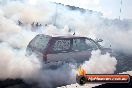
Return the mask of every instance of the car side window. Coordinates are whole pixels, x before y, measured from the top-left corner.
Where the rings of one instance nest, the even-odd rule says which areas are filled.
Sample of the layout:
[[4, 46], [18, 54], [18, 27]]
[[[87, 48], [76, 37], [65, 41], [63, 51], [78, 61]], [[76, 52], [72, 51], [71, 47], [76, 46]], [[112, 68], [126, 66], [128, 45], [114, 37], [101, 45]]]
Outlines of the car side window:
[[98, 47], [93, 41], [89, 39], [85, 39], [87, 45], [87, 49], [91, 49], [94, 50], [98, 49]]
[[59, 39], [61, 40], [56, 40], [53, 46], [53, 51], [66, 51], [70, 49], [70, 40], [69, 40]]
[[73, 43], [72, 50], [78, 50], [78, 51], [82, 50], [86, 50], [86, 46], [87, 46], [85, 42], [85, 39], [73, 39]]
[[98, 49], [97, 45], [91, 40], [83, 38], [78, 39], [80, 38], [76, 39], [73, 39], [73, 43], [72, 50], [76, 51], [87, 50], [91, 50]]

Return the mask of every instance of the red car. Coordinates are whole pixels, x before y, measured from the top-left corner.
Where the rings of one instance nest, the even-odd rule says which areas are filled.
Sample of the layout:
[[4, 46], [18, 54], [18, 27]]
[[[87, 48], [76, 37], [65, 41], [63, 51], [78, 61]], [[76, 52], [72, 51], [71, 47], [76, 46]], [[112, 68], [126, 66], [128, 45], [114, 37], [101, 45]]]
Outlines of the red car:
[[74, 62], [81, 63], [86, 60], [88, 60], [89, 57], [90, 59], [91, 53], [92, 50], [96, 50], [98, 49], [102, 51], [102, 53], [106, 53], [107, 52], [111, 53], [113, 51], [109, 48], [104, 48], [97, 42], [101, 42], [103, 40], [94, 41], [93, 39], [85, 37], [73, 36], [75, 35], [69, 36], [70, 35], [66, 36], [57, 36], [53, 37], [48, 35], [40, 34], [38, 35], [30, 41], [30, 42], [27, 47], [26, 52], [27, 50], [27, 55], [30, 55], [34, 53], [46, 63], [50, 63], [67, 62]]

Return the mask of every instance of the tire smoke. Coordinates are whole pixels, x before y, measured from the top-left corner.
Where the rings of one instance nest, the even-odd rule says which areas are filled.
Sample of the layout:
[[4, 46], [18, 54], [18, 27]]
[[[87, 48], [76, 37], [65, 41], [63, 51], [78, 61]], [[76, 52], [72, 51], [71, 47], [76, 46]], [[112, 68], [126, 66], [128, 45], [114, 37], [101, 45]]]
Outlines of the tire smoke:
[[[1, 72], [0, 73], [0, 79], [13, 78], [13, 79], [17, 78], [21, 78], [25, 80], [26, 82], [31, 83], [37, 82], [41, 88], [45, 87], [50, 88], [56, 87], [59, 85], [64, 85], [72, 83], [76, 82], [75, 81], [74, 73], [76, 72], [76, 67], [75, 65], [75, 69], [68, 65], [64, 65], [56, 70], [49, 70], [51, 69], [44, 70], [43, 67], [41, 60], [40, 60], [34, 56], [28, 57], [25, 56], [25, 51], [26, 47], [32, 38], [39, 33], [42, 33], [51, 35], [59, 33], [60, 34], [73, 34], [75, 30], [76, 34], [77, 35], [90, 37], [95, 39], [98, 38], [102, 38], [104, 41], [104, 46], [112, 45], [113, 50], [117, 51], [121, 51], [128, 54], [131, 54], [132, 46], [131, 47], [132, 41], [131, 42], [132, 38], [130, 35], [132, 35], [131, 24], [131, 20], [116, 20], [118, 19], [113, 20], [105, 18], [102, 17], [99, 12], [93, 12], [92, 15], [89, 11], [87, 12], [81, 12], [78, 10], [71, 10], [67, 7], [60, 5], [58, 5], [57, 9], [58, 9], [56, 13], [55, 7], [56, 9], [56, 4], [47, 2], [47, 1], [42, 0], [38, 0], [36, 4], [35, 5], [31, 4], [26, 1], [22, 3], [20, 2], [12, 2], [10, 1], [6, 3], [8, 4], [2, 5], [0, 7], [0, 20], [1, 18], [0, 25], [0, 68]], [[91, 58], [82, 65], [82, 66], [86, 71], [88, 73], [105, 74], [109, 74], [114, 73], [116, 65], [117, 63], [116, 58], [110, 56], [109, 54], [101, 55], [100, 51], [93, 51], [92, 54]], [[38, 24], [37, 23], [42, 26], [40, 27], [33, 26]], [[56, 20], [57, 21], [54, 21], [55, 15], [57, 15]]]

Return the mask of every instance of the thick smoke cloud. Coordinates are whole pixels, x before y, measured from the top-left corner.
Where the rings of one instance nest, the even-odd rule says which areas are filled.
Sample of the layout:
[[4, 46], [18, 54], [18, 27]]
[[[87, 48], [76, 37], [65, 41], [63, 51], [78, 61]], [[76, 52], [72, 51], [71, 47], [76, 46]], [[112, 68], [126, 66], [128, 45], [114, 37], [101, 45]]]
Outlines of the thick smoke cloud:
[[6, 18], [5, 18], [3, 14], [0, 14], [0, 20], [1, 18], [0, 25], [0, 40], [1, 42], [5, 42], [9, 44], [10, 44], [10, 46], [17, 48], [25, 48], [25, 47], [29, 42], [29, 41], [37, 34], [30, 31], [26, 31], [23, 27], [23, 29], [16, 24], [13, 20]]
[[[42, 60], [39, 59], [34, 56], [29, 57], [25, 56], [26, 52], [25, 51], [26, 47], [33, 37], [39, 33], [31, 32], [30, 21], [32, 22], [36, 22], [40, 21], [37, 17], [37, 16], [30, 16], [33, 18], [29, 19], [22, 19], [29, 15], [27, 15], [27, 13], [23, 12], [25, 13], [17, 14], [19, 13], [23, 10], [28, 10], [24, 6], [20, 5], [18, 5], [18, 8], [13, 7], [19, 2], [15, 2], [13, 3], [9, 3], [12, 5], [6, 5], [5, 7], [1, 7], [5, 9], [3, 10], [1, 10], [0, 19], [1, 17], [0, 28], [0, 70], [1, 70], [0, 75], [0, 80], [3, 80], [9, 78], [15, 79], [16, 78], [20, 78], [24, 79], [27, 83], [37, 82], [38, 84], [41, 88], [45, 87], [52, 88], [56, 86], [70, 83], [75, 82], [75, 80], [70, 78], [73, 77], [72, 70], [72, 68], [65, 66], [65, 65], [60, 68], [57, 70], [48, 70], [42, 69]], [[57, 31], [53, 31], [49, 34], [56, 33], [59, 31], [55, 26], [49, 25], [47, 29], [48, 30], [49, 28], [49, 31], [54, 29]], [[18, 25], [17, 20], [21, 20], [23, 23], [22, 27]], [[10, 12], [5, 12], [9, 10]], [[40, 20], [45, 21], [44, 19], [42, 20], [42, 19]], [[66, 29], [68, 28], [66, 27], [64, 28]], [[33, 7], [29, 8], [32, 9], [32, 8]], [[31, 18], [30, 17], [26, 17], [29, 18]], [[36, 20], [35, 20], [36, 18], [38, 19]], [[47, 32], [45, 31], [44, 31], [45, 33]], [[67, 74], [67, 75], [64, 74], [68, 73]], [[72, 80], [70, 81], [69, 81], [70, 79]], [[31, 81], [32, 79], [34, 81]], [[65, 31], [64, 29], [62, 30]], [[60, 78], [57, 77], [59, 76]], [[22, 6], [22, 8], [20, 7]], [[35, 11], [34, 13], [36, 13]], [[48, 31], [47, 33], [49, 33]], [[29, 79], [30, 81], [28, 81]], [[20, 10], [17, 10], [18, 9]], [[23, 14], [25, 15], [22, 15]]]
[[90, 57], [89, 61], [86, 61], [82, 66], [82, 67], [86, 72], [88, 74], [113, 74], [116, 69], [116, 66], [117, 62], [116, 58], [110, 56], [110, 54], [108, 53], [104, 55], [101, 55], [101, 51], [97, 50], [99, 51], [93, 51], [92, 54], [91, 59]]
[[39, 60], [40, 59], [36, 59], [35, 56], [33, 56], [29, 58], [26, 57], [25, 54], [24, 50], [16, 50], [4, 43], [3, 43], [1, 44], [0, 45], [0, 49], [1, 47], [0, 54], [0, 71], [1, 69], [0, 75], [0, 79], [4, 79], [2, 80], [9, 78], [15, 79], [18, 78], [27, 79], [31, 77], [32, 77], [32, 75], [36, 74], [39, 69], [41, 68], [41, 64]]
[[35, 82], [39, 84], [37, 85], [41, 88], [54, 88], [56, 87], [65, 85], [74, 83], [76, 82], [75, 78], [76, 66], [75, 66], [71, 64], [72, 65], [65, 64], [63, 65], [57, 69], [44, 69], [39, 71], [38, 74], [37, 74], [32, 78], [30, 79], [33, 80], [29, 82]]
[[43, 2], [39, 0], [37, 5], [32, 5], [26, 0], [26, 1], [22, 3], [18, 1], [10, 2], [12, 3], [8, 2], [6, 2], [8, 3], [0, 8], [3, 9], [4, 13], [4, 16], [15, 21], [17, 24], [18, 20], [22, 22], [24, 26], [28, 26], [32, 24], [34, 22], [41, 22], [42, 24], [49, 23], [47, 22], [51, 21], [51, 17], [53, 14], [53, 7], [48, 7], [49, 3], [44, 1]]
[[[38, 0], [36, 4], [35, 5], [31, 4], [27, 1], [23, 2], [24, 3], [18, 2], [7, 2], [7, 4], [3, 5], [1, 5], [0, 10], [0, 20], [1, 18], [0, 25], [0, 68], [1, 72], [0, 73], [0, 79], [13, 78], [19, 78], [30, 79], [35, 82], [38, 82], [40, 87], [44, 86], [49, 88], [54, 86], [66, 84], [73, 83], [75, 82], [74, 73], [76, 69], [76, 65], [73, 69], [72, 66], [66, 65], [65, 65], [61, 67], [57, 70], [49, 70], [51, 69], [46, 70], [42, 69], [42, 65], [41, 60], [40, 60], [34, 56], [30, 57], [26, 57], [25, 55], [25, 51], [26, 47], [29, 42], [36, 34], [41, 33], [52, 35], [55, 34], [71, 34], [75, 31], [77, 36], [78, 35], [90, 37], [96, 39], [96, 38], [100, 38], [104, 39], [104, 46], [111, 44], [113, 49], [122, 51], [126, 52], [127, 49], [128, 53], [131, 53], [128, 51], [132, 49], [131, 44], [131, 33], [131, 23], [130, 25], [128, 21], [113, 20], [109, 20], [101, 17], [99, 13], [95, 12], [94, 11], [92, 15], [90, 12], [81, 12], [77, 10], [73, 11], [66, 7], [47, 2], [48, 1]], [[100, 55], [100, 51], [94, 51], [89, 61], [83, 64], [86, 69], [86, 71], [93, 73], [114, 73], [116, 64], [117, 62], [114, 57], [110, 57], [108, 54], [104, 55]], [[34, 23], [38, 22], [43, 25], [42, 26], [36, 30], [32, 27], [33, 21]], [[91, 70], [96, 66], [99, 65], [100, 67], [99, 69], [95, 68], [97, 69]], [[23, 24], [19, 25], [18, 21], [19, 20]], [[124, 28], [120, 25], [125, 24]], [[100, 63], [96, 63], [96, 61], [100, 61]], [[32, 32], [31, 30], [36, 31], [38, 32]], [[122, 42], [125, 40], [127, 42]], [[108, 65], [104, 67], [104, 65]]]
[[36, 73], [36, 71], [40, 69], [41, 68], [41, 64], [39, 60], [34, 56], [30, 57], [26, 57], [25, 54], [25, 49], [30, 40], [37, 34], [25, 30], [20, 27], [13, 21], [12, 20], [5, 17], [3, 12], [1, 12], [0, 17], [1, 21], [0, 22], [0, 54], [0, 71], [1, 69], [0, 75], [0, 79], [4, 79], [11, 78], [15, 79], [16, 78], [27, 78]]

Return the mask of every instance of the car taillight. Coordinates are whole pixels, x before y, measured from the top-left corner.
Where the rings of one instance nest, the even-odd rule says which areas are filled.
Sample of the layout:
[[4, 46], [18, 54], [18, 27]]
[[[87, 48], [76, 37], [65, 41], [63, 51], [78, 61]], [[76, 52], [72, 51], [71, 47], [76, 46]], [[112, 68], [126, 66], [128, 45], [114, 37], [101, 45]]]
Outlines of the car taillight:
[[47, 53], [43, 54], [43, 59], [46, 63], [47, 59]]

